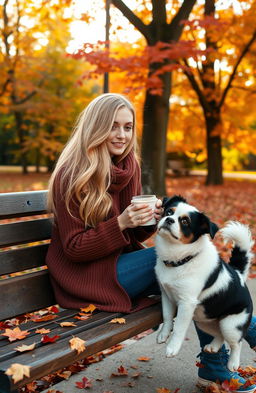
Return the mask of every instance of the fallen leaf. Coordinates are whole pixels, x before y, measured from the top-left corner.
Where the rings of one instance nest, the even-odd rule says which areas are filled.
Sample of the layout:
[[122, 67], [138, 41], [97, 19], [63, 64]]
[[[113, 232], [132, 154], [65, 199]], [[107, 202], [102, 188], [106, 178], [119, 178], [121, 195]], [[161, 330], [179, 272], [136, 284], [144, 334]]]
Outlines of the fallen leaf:
[[86, 320], [92, 317], [91, 316], [90, 314], [85, 314], [80, 316], [78, 315], [74, 316], [75, 319], [82, 320]]
[[125, 324], [126, 322], [125, 318], [115, 318], [111, 320], [110, 323], [114, 323]]
[[67, 327], [78, 326], [73, 322], [63, 322], [59, 323], [61, 327]]
[[37, 343], [34, 343], [30, 345], [26, 345], [24, 344], [15, 348], [13, 348], [17, 351], [21, 352], [30, 351], [34, 349], [36, 344]]
[[70, 372], [72, 371], [65, 370], [67, 371], [57, 372], [57, 375], [61, 378], [65, 379], [65, 380], [69, 379], [72, 373]]
[[16, 383], [24, 378], [24, 376], [29, 377], [30, 375], [30, 366], [26, 366], [18, 363], [15, 363], [11, 365], [11, 367], [6, 370], [5, 374], [11, 376], [15, 384]]
[[147, 357], [140, 357], [136, 359], [139, 361], [141, 361], [146, 362], [151, 360], [151, 358]]
[[86, 377], [83, 377], [81, 382], [75, 382], [77, 388], [82, 389], [91, 388], [92, 386], [92, 381], [87, 379]]
[[59, 312], [59, 308], [56, 306], [52, 306], [48, 308], [49, 311], [54, 313], [58, 313]]
[[79, 338], [79, 337], [75, 337], [69, 340], [70, 345], [70, 347], [72, 350], [76, 350], [78, 353], [79, 354], [85, 350], [85, 341]]
[[91, 313], [97, 308], [92, 304], [90, 304], [90, 305], [84, 308], [80, 308], [81, 311], [87, 313]]
[[18, 340], [22, 340], [23, 339], [28, 335], [30, 334], [27, 330], [23, 331], [18, 327], [17, 327], [13, 329], [6, 329], [5, 332], [0, 335], [7, 336], [10, 342]]
[[157, 393], [171, 393], [171, 390], [166, 388], [158, 388], [156, 389]]
[[51, 315], [46, 315], [42, 316], [38, 315], [35, 315], [32, 317], [31, 318], [32, 321], [38, 323], [38, 322], [42, 322], [52, 320], [56, 318], [56, 315], [50, 314]]
[[41, 328], [43, 329], [38, 329], [34, 332], [37, 333], [42, 334], [46, 334], [50, 332], [50, 329]]
[[43, 344], [50, 343], [55, 343], [60, 337], [61, 336], [57, 335], [51, 337], [47, 335], [44, 335], [41, 340], [41, 341]]
[[111, 377], [127, 376], [128, 375], [128, 371], [121, 365], [118, 369], [118, 372], [117, 373], [113, 373], [112, 372]]

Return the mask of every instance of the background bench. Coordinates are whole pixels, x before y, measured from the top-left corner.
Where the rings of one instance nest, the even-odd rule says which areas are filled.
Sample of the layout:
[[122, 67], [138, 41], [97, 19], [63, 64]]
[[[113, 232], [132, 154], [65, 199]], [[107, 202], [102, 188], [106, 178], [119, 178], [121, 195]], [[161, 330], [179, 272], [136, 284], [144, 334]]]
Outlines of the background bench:
[[[79, 310], [68, 310], [60, 309], [57, 314], [48, 309], [48, 315], [55, 315], [55, 319], [38, 322], [31, 321], [29, 314], [27, 317], [28, 321], [20, 324], [18, 328], [31, 332], [26, 338], [12, 342], [2, 335], [5, 331], [2, 324], [0, 332], [0, 393], [9, 393], [31, 381], [58, 370], [86, 357], [108, 348], [122, 341], [157, 325], [161, 322], [161, 311], [160, 302], [143, 310], [130, 314], [99, 312], [94, 312], [92, 316], [84, 321], [74, 319]], [[47, 269], [45, 265], [45, 258], [51, 233], [52, 219], [46, 213], [45, 206], [47, 191], [34, 191], [30, 192], [6, 193], [0, 194], [0, 321], [4, 321], [21, 315], [30, 313], [56, 304]], [[14, 363], [30, 366], [30, 376], [14, 384], [12, 377], [6, 375], [5, 371]], [[86, 341], [86, 349], [79, 354], [76, 350], [71, 350], [69, 340], [74, 336]], [[54, 344], [45, 344], [41, 342], [42, 335], [34, 332], [38, 329], [50, 329], [49, 336], [60, 336]], [[28, 352], [16, 352], [15, 347], [22, 345], [28, 345], [36, 343], [35, 349]], [[121, 317], [125, 318], [126, 324], [110, 324], [111, 319]], [[60, 322], [74, 322], [77, 326], [69, 327], [61, 327]]]
[[188, 176], [190, 173], [190, 168], [188, 168], [184, 160], [167, 160], [167, 174], [172, 174], [176, 176]]

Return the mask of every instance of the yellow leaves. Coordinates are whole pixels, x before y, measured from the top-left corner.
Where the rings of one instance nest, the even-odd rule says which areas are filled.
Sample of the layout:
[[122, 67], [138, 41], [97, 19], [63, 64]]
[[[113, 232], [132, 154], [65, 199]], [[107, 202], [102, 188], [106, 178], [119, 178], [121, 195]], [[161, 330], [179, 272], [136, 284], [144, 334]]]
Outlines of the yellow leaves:
[[90, 305], [84, 308], [79, 309], [81, 310], [81, 312], [87, 313], [91, 313], [97, 308], [92, 304], [90, 304]]
[[38, 329], [34, 332], [37, 333], [42, 334], [46, 334], [50, 332], [50, 329], [41, 328], [43, 329]]
[[8, 338], [10, 342], [18, 340], [22, 340], [23, 339], [28, 335], [30, 334], [27, 330], [23, 331], [18, 327], [17, 327], [13, 329], [7, 329], [6, 328], [5, 333], [0, 334], [3, 336], [9, 337]]
[[111, 320], [110, 323], [114, 323], [125, 324], [126, 322], [125, 318], [115, 318]]
[[69, 341], [70, 347], [72, 350], [76, 350], [78, 354], [79, 354], [85, 350], [85, 341], [77, 337], [75, 337], [70, 340]]
[[63, 322], [59, 323], [61, 327], [73, 327], [78, 326], [73, 322]]
[[30, 367], [17, 363], [15, 363], [11, 365], [11, 367], [6, 370], [5, 374], [12, 377], [12, 378], [15, 384], [16, 383], [24, 378], [24, 376], [29, 377], [30, 375]]
[[158, 388], [156, 389], [157, 393], [171, 393], [171, 390], [166, 388]]
[[17, 351], [21, 352], [30, 351], [34, 349], [36, 344], [37, 343], [34, 343], [30, 345], [26, 345], [24, 344], [15, 348], [13, 348]]

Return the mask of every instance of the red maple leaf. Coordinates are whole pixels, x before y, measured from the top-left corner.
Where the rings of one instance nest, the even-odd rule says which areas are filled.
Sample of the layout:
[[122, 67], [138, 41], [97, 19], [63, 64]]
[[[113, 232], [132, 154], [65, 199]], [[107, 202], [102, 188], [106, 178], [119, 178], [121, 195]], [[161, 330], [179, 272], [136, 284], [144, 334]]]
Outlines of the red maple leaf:
[[44, 335], [41, 340], [42, 343], [44, 344], [49, 343], [53, 343], [57, 341], [55, 340], [57, 340], [61, 337], [58, 335], [54, 335], [56, 336], [51, 337], [47, 335]]
[[92, 387], [92, 383], [91, 380], [87, 379], [89, 378], [83, 377], [81, 382], [77, 382], [75, 383], [77, 388], [82, 389], [90, 388]]

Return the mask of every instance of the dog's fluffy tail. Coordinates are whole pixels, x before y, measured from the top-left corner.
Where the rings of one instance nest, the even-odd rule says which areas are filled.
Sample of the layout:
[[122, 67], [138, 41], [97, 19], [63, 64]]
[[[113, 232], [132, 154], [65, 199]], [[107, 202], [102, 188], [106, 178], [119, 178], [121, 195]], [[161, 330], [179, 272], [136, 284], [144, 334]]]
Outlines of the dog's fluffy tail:
[[234, 244], [230, 260], [230, 264], [234, 269], [239, 271], [243, 276], [245, 281], [246, 280], [251, 262], [253, 258], [252, 248], [254, 243], [249, 227], [236, 221], [229, 221], [225, 227], [220, 230], [221, 233], [225, 241], [229, 241], [230, 240], [234, 242]]

